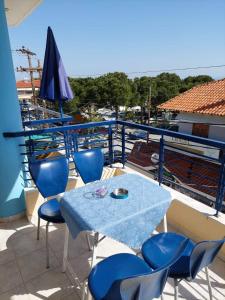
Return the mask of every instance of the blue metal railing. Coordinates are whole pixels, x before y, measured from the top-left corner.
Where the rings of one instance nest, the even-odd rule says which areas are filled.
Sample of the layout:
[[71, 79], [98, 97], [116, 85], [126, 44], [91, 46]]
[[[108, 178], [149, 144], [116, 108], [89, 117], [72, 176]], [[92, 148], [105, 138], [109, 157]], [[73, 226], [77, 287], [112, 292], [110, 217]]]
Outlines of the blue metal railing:
[[31, 126], [33, 127], [38, 125], [53, 124], [65, 124], [65, 123], [73, 121], [73, 117], [66, 117], [64, 118], [55, 118], [39, 120], [33, 120], [25, 121], [23, 122], [23, 126]]
[[[100, 147], [105, 149], [106, 163], [110, 166], [113, 162], [118, 161], [125, 165], [128, 156], [127, 151], [131, 151], [130, 157], [132, 157], [136, 143], [131, 140], [132, 134], [128, 134], [126, 130], [139, 130], [149, 133], [148, 144], [142, 134], [140, 134], [140, 140], [144, 146], [150, 145], [150, 150], [145, 154], [137, 153], [141, 160], [143, 156], [151, 162], [151, 151], [158, 153], [158, 163], [152, 166], [154, 177], [161, 183], [168, 184], [179, 190], [188, 190], [188, 193], [198, 193], [199, 197], [209, 199], [215, 207], [217, 213], [223, 209], [223, 204], [225, 192], [225, 142], [209, 139], [199, 137], [172, 131], [134, 123], [122, 121], [105, 121], [71, 125], [67, 125], [16, 132], [7, 132], [2, 134], [7, 138], [25, 137], [25, 143], [19, 145], [26, 148], [20, 153], [30, 159], [40, 159], [52, 153], [62, 153], [71, 159], [74, 152], [89, 147]], [[221, 154], [214, 157], [195, 151], [189, 147], [184, 149], [180, 148], [181, 142], [177, 143], [172, 140], [168, 141], [168, 138], [174, 138], [191, 142], [196, 149], [210, 149]], [[57, 124], [53, 119], [45, 120], [29, 121], [28, 125], [34, 127], [47, 122]], [[136, 141], [139, 138], [136, 133]], [[212, 172], [213, 176], [209, 176]], [[201, 180], [202, 184], [198, 184]], [[66, 118], [65, 122], [69, 120]]]

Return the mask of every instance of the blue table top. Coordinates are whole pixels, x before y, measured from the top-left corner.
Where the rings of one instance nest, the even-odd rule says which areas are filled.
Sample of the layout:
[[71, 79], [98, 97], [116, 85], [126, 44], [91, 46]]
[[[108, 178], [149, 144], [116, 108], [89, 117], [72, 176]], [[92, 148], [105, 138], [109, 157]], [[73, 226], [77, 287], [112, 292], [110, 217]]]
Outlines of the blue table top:
[[[127, 174], [119, 176], [113, 177], [109, 179], [88, 184], [84, 187], [78, 188], [65, 192], [61, 200], [61, 212], [74, 239], [80, 231], [95, 231], [124, 243], [133, 248], [139, 248], [157, 226], [165, 215], [172, 199], [171, 194], [166, 190], [157, 184], [150, 181], [141, 176], [134, 174]], [[115, 188], [124, 188], [128, 190], [129, 194], [127, 199], [114, 199], [110, 194]], [[108, 194], [103, 198], [98, 198], [92, 194], [99, 188], [105, 186], [108, 190]]]

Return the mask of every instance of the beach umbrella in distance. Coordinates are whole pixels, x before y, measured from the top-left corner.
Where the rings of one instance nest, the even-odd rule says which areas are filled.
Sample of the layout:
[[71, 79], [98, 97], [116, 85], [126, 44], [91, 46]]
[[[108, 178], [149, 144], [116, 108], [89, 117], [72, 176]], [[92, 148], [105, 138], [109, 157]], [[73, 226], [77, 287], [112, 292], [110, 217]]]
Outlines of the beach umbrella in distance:
[[65, 71], [61, 57], [52, 31], [50, 27], [48, 27], [45, 55], [41, 82], [40, 89], [39, 97], [46, 100], [53, 101], [58, 101], [61, 115], [63, 118], [63, 110], [62, 106], [63, 102], [68, 100], [73, 99], [74, 96], [69, 83], [67, 75]]

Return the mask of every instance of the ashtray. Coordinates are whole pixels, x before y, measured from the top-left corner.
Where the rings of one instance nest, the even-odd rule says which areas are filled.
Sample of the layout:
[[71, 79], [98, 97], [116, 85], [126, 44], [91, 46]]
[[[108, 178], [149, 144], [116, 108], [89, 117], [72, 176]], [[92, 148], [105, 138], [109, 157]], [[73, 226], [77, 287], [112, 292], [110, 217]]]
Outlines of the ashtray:
[[123, 188], [117, 188], [119, 189], [115, 189], [111, 194], [112, 197], [118, 199], [124, 199], [128, 197], [128, 190], [127, 190]]

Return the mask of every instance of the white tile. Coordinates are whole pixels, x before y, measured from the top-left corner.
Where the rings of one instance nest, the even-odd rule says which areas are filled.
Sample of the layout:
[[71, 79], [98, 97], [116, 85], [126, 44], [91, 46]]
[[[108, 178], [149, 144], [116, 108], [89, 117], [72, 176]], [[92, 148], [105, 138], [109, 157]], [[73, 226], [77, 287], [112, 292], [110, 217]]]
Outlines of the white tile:
[[30, 253], [35, 250], [42, 248], [45, 246], [45, 233], [43, 232], [40, 233], [40, 240], [37, 240], [37, 235], [36, 230], [32, 231], [29, 230], [29, 227], [28, 229], [24, 229], [23, 233], [19, 232], [19, 233], [16, 232], [15, 234], [11, 236], [7, 243], [7, 246], [14, 251], [16, 256], [21, 256], [26, 255]]
[[13, 229], [2, 228], [1, 230], [0, 228], [0, 251], [7, 249], [9, 246], [9, 241], [14, 238], [14, 237], [16, 233], [17, 232]]
[[73, 293], [74, 293], [74, 288], [67, 276], [63, 273], [62, 273], [60, 269], [54, 269], [46, 272], [27, 282], [26, 283], [25, 285], [29, 294], [30, 299], [53, 299], [58, 300], [63, 299], [67, 299], [67, 296]]
[[1, 294], [0, 295], [0, 299], [3, 300], [30, 300], [25, 288], [23, 284], [5, 293]]
[[66, 299], [67, 300], [80, 300], [81, 298], [76, 294], [78, 293], [72, 293], [72, 294], [67, 296]]
[[0, 265], [0, 293], [2, 293], [12, 289], [16, 287], [17, 286], [22, 284], [22, 278], [19, 269], [15, 260], [12, 261], [2, 265]]
[[30, 230], [34, 230], [35, 228], [35, 226], [29, 222], [28, 221], [26, 217], [22, 218], [12, 222], [8, 222], [6, 226], [7, 226], [8, 229], [13, 229], [17, 231], [22, 231], [29, 228]]
[[0, 265], [3, 264], [7, 263], [11, 261], [15, 260], [15, 255], [13, 251], [14, 250], [8, 249], [7, 248], [3, 250], [0, 250]]
[[[23, 279], [25, 282], [49, 270], [47, 269], [46, 268], [46, 252], [45, 248], [43, 248], [34, 251], [28, 254], [23, 256], [17, 257], [17, 260]], [[50, 268], [54, 268], [60, 265], [54, 254], [50, 250]]]

